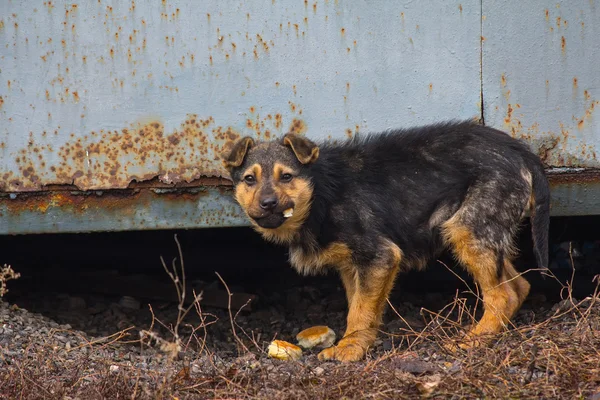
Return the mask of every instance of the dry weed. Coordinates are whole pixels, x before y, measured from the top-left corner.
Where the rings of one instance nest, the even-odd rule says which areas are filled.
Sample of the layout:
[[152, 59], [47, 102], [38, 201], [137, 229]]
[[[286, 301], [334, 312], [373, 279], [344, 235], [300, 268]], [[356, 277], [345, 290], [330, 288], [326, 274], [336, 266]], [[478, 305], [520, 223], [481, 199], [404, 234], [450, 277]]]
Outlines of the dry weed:
[[7, 285], [7, 281], [17, 279], [20, 277], [20, 274], [14, 271], [10, 265], [4, 264], [0, 269], [0, 299], [8, 292]]
[[[588, 398], [600, 392], [600, 290], [580, 301], [572, 297], [573, 278], [563, 285], [563, 300], [550, 310], [538, 312], [525, 322], [522, 314], [505, 332], [496, 336], [492, 345], [450, 354], [444, 346], [463, 330], [465, 324], [474, 323], [481, 302], [476, 288], [472, 288], [465, 282], [466, 292], [457, 292], [453, 301], [440, 311], [420, 310], [426, 327], [417, 330], [408, 323], [390, 302], [391, 308], [407, 327], [395, 332], [383, 333], [398, 342], [394, 348], [381, 354], [370, 353], [364, 362], [352, 364], [322, 363], [311, 353], [298, 362], [280, 362], [264, 356], [264, 343], [251, 332], [246, 332], [236, 322], [236, 314], [229, 310], [232, 340], [238, 345], [239, 357], [224, 361], [207, 349], [206, 343], [210, 338], [206, 328], [214, 322], [216, 317], [203, 312], [199, 295], [192, 304], [201, 323], [194, 326], [184, 324], [184, 319], [191, 308], [183, 308], [184, 286], [179, 285], [185, 278], [181, 248], [178, 243], [180, 268], [166, 269], [180, 294], [177, 320], [170, 326], [160, 323], [171, 332], [173, 340], [162, 339], [154, 330], [154, 316], [144, 339], [167, 351], [169, 362], [154, 370], [143, 369], [124, 363], [116, 365], [110, 360], [101, 358], [104, 350], [118, 346], [117, 340], [124, 340], [127, 332], [88, 343], [89, 353], [69, 359], [49, 345], [29, 346], [21, 359], [0, 368], [0, 398], [164, 398], [308, 399], [371, 398], [381, 399], [448, 398]], [[195, 354], [192, 360], [175, 356], [182, 351]], [[179, 332], [182, 326], [188, 327], [189, 338]]]

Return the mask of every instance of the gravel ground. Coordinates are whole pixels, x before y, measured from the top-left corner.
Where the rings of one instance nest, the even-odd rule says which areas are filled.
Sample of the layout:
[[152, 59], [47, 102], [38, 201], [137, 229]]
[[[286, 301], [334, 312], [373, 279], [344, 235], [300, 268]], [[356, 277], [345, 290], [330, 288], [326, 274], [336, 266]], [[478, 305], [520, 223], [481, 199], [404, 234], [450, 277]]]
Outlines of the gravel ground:
[[[374, 398], [378, 399], [451, 398], [554, 398], [600, 399], [600, 298], [598, 291], [599, 242], [586, 242], [575, 251], [564, 243], [555, 245], [552, 267], [559, 277], [540, 281], [537, 272], [527, 273], [535, 289], [507, 332], [497, 336], [492, 344], [466, 352], [450, 353], [444, 348], [481, 314], [480, 303], [464, 282], [449, 273], [443, 280], [430, 272], [403, 279], [392, 294], [381, 335], [363, 362], [348, 364], [318, 361], [318, 349], [306, 350], [299, 361], [279, 361], [267, 357], [266, 348], [274, 338], [294, 342], [295, 334], [309, 326], [327, 324], [340, 336], [345, 326], [346, 300], [337, 277], [301, 278], [288, 269], [267, 269], [223, 274], [232, 292], [249, 292], [258, 296], [247, 308], [232, 311], [222, 307], [211, 307], [200, 302], [177, 327], [180, 347], [173, 346], [179, 305], [164, 295], [165, 281], [171, 295], [176, 291], [160, 266], [153, 272], [147, 269], [131, 281], [127, 267], [116, 270], [110, 266], [93, 271], [82, 268], [61, 269], [48, 263], [29, 269], [22, 267], [20, 280], [8, 282], [9, 293], [0, 302], [0, 399], [55, 399], [177, 398], [304, 399]], [[213, 275], [193, 277], [196, 286], [207, 290], [226, 289]], [[569, 265], [576, 265], [572, 288], [567, 283], [573, 270]]]
[[[344, 326], [345, 304], [343, 293], [334, 281], [325, 280], [314, 286], [298, 286], [262, 295], [260, 305], [252, 311], [229, 314], [227, 309], [208, 308], [191, 311], [179, 330], [183, 346], [173, 357], [159, 346], [173, 340], [173, 335], [159, 321], [170, 327], [177, 319], [177, 305], [169, 302], [152, 302], [155, 321], [142, 300], [125, 297], [32, 293], [20, 302], [34, 312], [6, 302], [0, 304], [0, 398], [304, 398], [414, 398], [421, 395], [442, 398], [520, 397], [549, 398], [592, 398], [600, 393], [600, 297], [592, 295], [581, 301], [567, 299], [553, 305], [535, 293], [516, 318], [514, 328], [499, 337], [493, 345], [465, 353], [451, 354], [442, 347], [457, 330], [454, 321], [470, 322], [468, 314], [472, 299], [463, 301], [462, 295], [444, 309], [443, 303], [453, 298], [439, 293], [416, 299], [395, 296], [392, 303], [402, 319], [390, 310], [378, 342], [365, 361], [350, 365], [317, 361], [317, 350], [309, 351], [296, 363], [269, 359], [265, 352], [270, 340], [277, 338], [294, 342], [294, 336], [301, 329], [326, 322], [339, 335]], [[160, 338], [140, 344], [140, 332], [150, 329]], [[429, 311], [412, 303], [425, 304]]]

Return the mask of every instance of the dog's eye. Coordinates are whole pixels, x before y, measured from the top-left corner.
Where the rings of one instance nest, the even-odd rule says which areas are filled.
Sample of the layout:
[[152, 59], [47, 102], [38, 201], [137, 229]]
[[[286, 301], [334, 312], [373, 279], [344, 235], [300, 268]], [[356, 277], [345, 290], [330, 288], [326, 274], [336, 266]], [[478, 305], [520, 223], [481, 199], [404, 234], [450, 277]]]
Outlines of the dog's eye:
[[245, 182], [246, 183], [250, 185], [255, 183], [255, 179], [254, 176], [250, 175], [246, 175], [243, 179]]
[[285, 174], [282, 174], [280, 180], [283, 182], [290, 182], [292, 179], [293, 178], [291, 174], [287, 173], [283, 173]]

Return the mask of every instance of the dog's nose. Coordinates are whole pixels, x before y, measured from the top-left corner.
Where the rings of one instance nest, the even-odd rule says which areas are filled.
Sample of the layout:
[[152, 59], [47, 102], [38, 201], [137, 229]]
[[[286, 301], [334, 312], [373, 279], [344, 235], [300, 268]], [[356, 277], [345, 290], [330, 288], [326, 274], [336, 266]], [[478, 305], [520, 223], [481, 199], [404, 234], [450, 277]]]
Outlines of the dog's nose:
[[269, 196], [271, 197], [266, 197], [260, 200], [260, 207], [265, 210], [271, 210], [275, 208], [277, 206], [278, 202], [277, 197], [273, 196]]

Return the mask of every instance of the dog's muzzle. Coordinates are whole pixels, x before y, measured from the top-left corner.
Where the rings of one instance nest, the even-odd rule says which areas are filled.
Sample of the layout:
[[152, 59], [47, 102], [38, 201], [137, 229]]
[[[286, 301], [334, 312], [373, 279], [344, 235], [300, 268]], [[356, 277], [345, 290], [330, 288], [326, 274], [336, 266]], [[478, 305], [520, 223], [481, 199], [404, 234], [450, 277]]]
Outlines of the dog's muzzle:
[[275, 229], [279, 227], [289, 218], [293, 216], [294, 210], [293, 205], [287, 205], [285, 209], [281, 210], [277, 209], [269, 212], [264, 212], [263, 215], [257, 216], [250, 215], [250, 216], [258, 226], [268, 229]]

